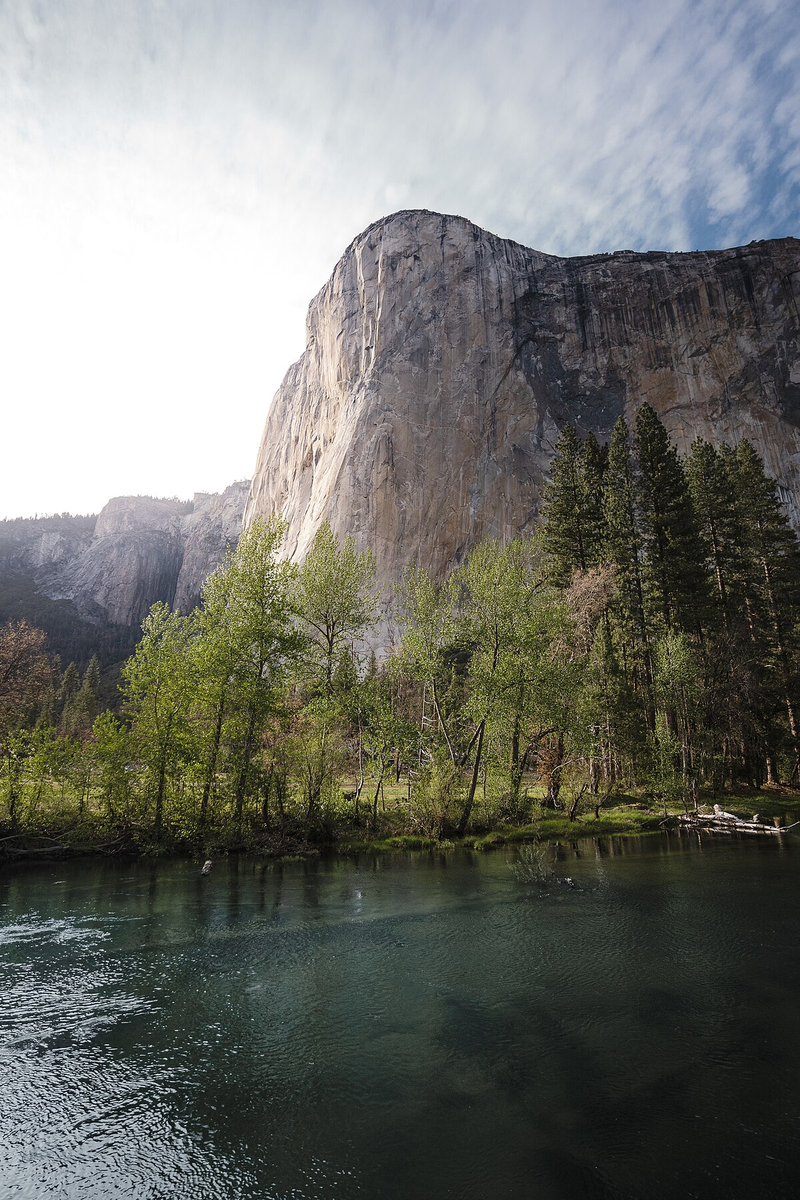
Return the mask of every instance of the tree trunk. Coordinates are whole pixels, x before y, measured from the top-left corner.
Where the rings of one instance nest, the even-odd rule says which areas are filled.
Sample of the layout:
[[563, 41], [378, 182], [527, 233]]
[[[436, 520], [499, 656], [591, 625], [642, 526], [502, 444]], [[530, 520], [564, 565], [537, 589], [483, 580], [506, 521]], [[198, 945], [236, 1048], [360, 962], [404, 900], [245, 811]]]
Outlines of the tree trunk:
[[235, 802], [235, 818], [238, 828], [242, 825], [244, 798], [252, 753], [256, 718], [255, 709], [251, 709], [248, 729], [245, 741], [242, 764], [237, 783]]
[[211, 752], [209, 759], [201, 802], [200, 823], [201, 828], [205, 827], [209, 801], [215, 775], [223, 722], [225, 699], [225, 692], [223, 691], [219, 703], [216, 716], [214, 736]]
[[784, 695], [794, 752], [794, 761], [791, 777], [791, 782], [796, 783], [800, 774], [800, 724], [792, 693], [790, 668], [783, 633], [782, 623], [776, 602], [771, 572], [766, 557], [761, 560], [766, 582], [771, 615], [784, 687]]
[[159, 777], [156, 801], [154, 832], [156, 841], [160, 841], [162, 829], [163, 812], [163, 808], [166, 786], [166, 752], [162, 752], [159, 767]]
[[364, 786], [365, 780], [363, 765], [363, 735], [361, 721], [361, 715], [359, 710], [358, 751], [358, 761], [359, 777], [357, 786], [354, 795], [354, 823], [358, 824], [359, 818], [359, 806], [360, 796]]
[[455, 751], [439, 706], [435, 680], [432, 680], [431, 684], [434, 709], [437, 719], [442, 730], [453, 765], [456, 765], [456, 758]]
[[515, 814], [518, 810], [522, 776], [522, 771], [520, 767], [520, 720], [518, 712], [515, 717], [511, 743], [510, 766], [510, 792]]
[[458, 825], [458, 836], [463, 836], [466, 830], [471, 813], [478, 781], [483, 744], [485, 725], [485, 719], [479, 725], [478, 737], [475, 758], [467, 800]]
[[270, 819], [269, 802], [275, 768], [272, 763], [263, 786], [262, 811], [262, 822], [268, 830], [270, 827]]
[[545, 803], [547, 807], [557, 811], [559, 804], [559, 795], [561, 786], [560, 773], [564, 758], [565, 747], [563, 733], [559, 733], [556, 748], [556, 760], [550, 771], [548, 782], [548, 789]]
[[372, 820], [371, 824], [372, 830], [374, 833], [377, 827], [378, 805], [379, 798], [381, 794], [382, 785], [385, 769], [383, 759], [381, 759], [380, 772], [373, 799], [372, 810]]
[[568, 811], [568, 818], [571, 823], [577, 820], [577, 811], [581, 800], [586, 791], [586, 785], [583, 784], [573, 799]]

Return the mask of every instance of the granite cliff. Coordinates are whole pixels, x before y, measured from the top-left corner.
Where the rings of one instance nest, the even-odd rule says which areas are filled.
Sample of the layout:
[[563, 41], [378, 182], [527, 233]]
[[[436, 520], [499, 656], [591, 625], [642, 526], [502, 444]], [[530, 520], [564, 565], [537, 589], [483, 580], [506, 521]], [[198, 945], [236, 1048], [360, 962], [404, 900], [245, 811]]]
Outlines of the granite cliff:
[[506, 538], [533, 528], [558, 430], [567, 421], [606, 440], [620, 413], [632, 420], [641, 402], [651, 403], [683, 450], [698, 435], [717, 442], [749, 436], [778, 480], [795, 522], [800, 514], [800, 243], [792, 237], [723, 251], [684, 253], [622, 251], [572, 259], [550, 256], [495, 236], [460, 218], [410, 210], [376, 222], [352, 242], [308, 311], [306, 351], [288, 372], [269, 410], [244, 520], [280, 509], [289, 521], [289, 554], [302, 557], [323, 518], [377, 552], [381, 583], [387, 591], [410, 558], [443, 572], [487, 534]]
[[[203, 580], [222, 562], [228, 546], [238, 542], [249, 482], [232, 483], [222, 494], [197, 493], [191, 502], [135, 496], [113, 498], [96, 517], [59, 516], [0, 522], [0, 621], [24, 617], [48, 630], [50, 646], [66, 657], [83, 657], [83, 647], [109, 646], [109, 654], [125, 653], [136, 640], [141, 622], [158, 599], [186, 612], [198, 603]], [[130, 631], [124, 636], [112, 630]]]

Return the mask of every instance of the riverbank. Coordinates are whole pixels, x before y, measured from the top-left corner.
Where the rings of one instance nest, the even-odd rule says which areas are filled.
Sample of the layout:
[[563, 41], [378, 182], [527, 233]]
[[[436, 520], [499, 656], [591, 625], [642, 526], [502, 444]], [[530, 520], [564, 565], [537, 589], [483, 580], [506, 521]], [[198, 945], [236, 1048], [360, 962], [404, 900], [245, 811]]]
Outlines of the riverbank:
[[[667, 813], [647, 797], [626, 798], [624, 802], [570, 819], [567, 814], [542, 809], [534, 820], [518, 824], [499, 822], [488, 828], [478, 828], [461, 837], [448, 830], [438, 837], [404, 830], [391, 811], [381, 814], [377, 830], [350, 822], [328, 820], [309, 832], [290, 819], [280, 828], [213, 828], [204, 830], [165, 828], [157, 839], [150, 828], [110, 823], [106, 817], [94, 812], [79, 814], [61, 823], [14, 830], [0, 825], [0, 863], [68, 859], [90, 856], [121, 857], [220, 857], [234, 853], [277, 859], [336, 854], [345, 856], [366, 851], [384, 853], [406, 850], [446, 850], [460, 848], [480, 851], [540, 841], [573, 841], [586, 837], [658, 834], [685, 811], [681, 805], [667, 805]], [[800, 792], [777, 789], [746, 793], [723, 797], [726, 810], [748, 820], [757, 812], [766, 823], [787, 824], [800, 818]], [[700, 803], [713, 803], [716, 798], [703, 796]]]

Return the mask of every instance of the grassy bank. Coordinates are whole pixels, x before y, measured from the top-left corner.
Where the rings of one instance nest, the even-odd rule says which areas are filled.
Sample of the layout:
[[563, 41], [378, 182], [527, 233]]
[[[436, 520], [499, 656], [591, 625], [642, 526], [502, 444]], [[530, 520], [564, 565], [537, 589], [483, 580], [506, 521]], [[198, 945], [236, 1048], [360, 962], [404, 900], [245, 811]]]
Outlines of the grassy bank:
[[[521, 822], [479, 820], [461, 839], [446, 825], [437, 835], [409, 829], [401, 794], [386, 797], [373, 826], [373, 814], [362, 812], [358, 822], [344, 802], [324, 813], [312, 828], [305, 827], [299, 813], [289, 811], [282, 820], [266, 825], [251, 820], [239, 827], [232, 820], [205, 828], [166, 826], [157, 837], [151, 825], [109, 814], [87, 805], [74, 807], [61, 802], [57, 812], [41, 803], [21, 828], [0, 822], [0, 862], [75, 857], [83, 855], [217, 857], [234, 852], [276, 857], [331, 853], [385, 852], [462, 847], [480, 851], [538, 841], [573, 841], [584, 837], [654, 834], [685, 810], [681, 805], [668, 805], [666, 821], [663, 805], [646, 796], [631, 796], [570, 820], [566, 813], [544, 809], [534, 796], [532, 819]], [[800, 819], [800, 793], [777, 789], [771, 791], [749, 792], [723, 798], [725, 809], [747, 819], [757, 811], [765, 822]], [[711, 796], [700, 796], [701, 804], [713, 803]]]

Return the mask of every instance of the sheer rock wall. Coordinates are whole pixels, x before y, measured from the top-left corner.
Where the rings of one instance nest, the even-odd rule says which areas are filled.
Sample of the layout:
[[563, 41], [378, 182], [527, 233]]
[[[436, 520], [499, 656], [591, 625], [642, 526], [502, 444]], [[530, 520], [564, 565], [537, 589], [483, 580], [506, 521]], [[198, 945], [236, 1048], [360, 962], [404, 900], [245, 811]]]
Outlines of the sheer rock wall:
[[302, 558], [322, 520], [377, 552], [381, 582], [387, 594], [407, 561], [414, 559], [443, 573], [484, 536], [507, 537], [533, 529], [559, 428], [568, 421], [606, 441], [620, 413], [632, 422], [642, 401], [651, 403], [684, 451], [697, 435], [716, 441], [751, 438], [775, 476], [796, 521], [800, 486], [800, 241], [789, 238], [722, 251], [685, 253], [627, 251], [568, 259], [546, 255], [492, 235], [461, 218], [410, 210], [377, 222], [352, 242], [308, 311], [306, 352], [288, 372], [269, 410], [244, 520], [280, 509], [289, 520], [289, 554]]

